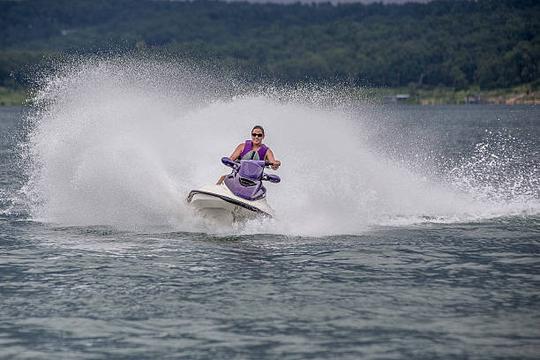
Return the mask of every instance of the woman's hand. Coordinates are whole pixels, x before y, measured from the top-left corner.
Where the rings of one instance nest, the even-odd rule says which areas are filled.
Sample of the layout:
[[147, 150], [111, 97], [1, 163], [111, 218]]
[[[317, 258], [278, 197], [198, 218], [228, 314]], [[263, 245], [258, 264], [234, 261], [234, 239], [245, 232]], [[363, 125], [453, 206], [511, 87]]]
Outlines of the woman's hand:
[[282, 163], [278, 160], [276, 160], [272, 151], [273, 150], [268, 149], [266, 156], [266, 160], [268, 161], [271, 166], [271, 167], [273, 170], [277, 170], [281, 164]]
[[274, 170], [277, 170], [281, 164], [282, 163], [278, 160], [276, 160], [271, 164], [271, 168]]

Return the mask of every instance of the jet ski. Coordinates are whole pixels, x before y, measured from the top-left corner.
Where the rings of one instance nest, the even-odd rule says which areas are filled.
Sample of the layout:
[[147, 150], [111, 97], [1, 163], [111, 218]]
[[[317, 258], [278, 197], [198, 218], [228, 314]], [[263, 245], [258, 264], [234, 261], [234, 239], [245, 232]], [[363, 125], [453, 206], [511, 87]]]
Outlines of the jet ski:
[[270, 165], [266, 162], [258, 160], [248, 160], [234, 161], [224, 156], [221, 160], [224, 165], [232, 168], [232, 172], [220, 183], [215, 185], [206, 185], [189, 193], [187, 201], [194, 209], [204, 217], [218, 222], [231, 223], [254, 219], [260, 217], [274, 217], [273, 211], [267, 203], [266, 198], [266, 189], [261, 182], [266, 181], [278, 183], [282, 180], [276, 175], [264, 173], [264, 167]]

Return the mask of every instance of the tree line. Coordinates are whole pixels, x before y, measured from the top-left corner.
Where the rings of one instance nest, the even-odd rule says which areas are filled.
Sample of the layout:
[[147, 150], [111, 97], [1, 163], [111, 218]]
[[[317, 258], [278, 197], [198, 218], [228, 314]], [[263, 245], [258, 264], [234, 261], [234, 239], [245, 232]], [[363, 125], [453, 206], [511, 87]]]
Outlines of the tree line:
[[427, 3], [391, 4], [296, 4], [288, 5], [211, 1], [99, 0], [22, 0], [18, 1], [0, 1], [0, 86], [13, 87], [26, 85], [28, 67], [40, 62], [44, 55], [90, 54], [108, 51], [119, 53], [142, 49], [148, 52], [164, 52], [217, 63], [239, 69], [248, 77], [272, 79], [289, 83], [304, 81], [346, 82], [358, 85], [401, 87], [406, 86], [444, 86], [459, 89], [475, 86], [486, 89], [509, 87], [526, 83], [538, 84], [540, 69], [540, 2], [533, 0], [440, 0]]

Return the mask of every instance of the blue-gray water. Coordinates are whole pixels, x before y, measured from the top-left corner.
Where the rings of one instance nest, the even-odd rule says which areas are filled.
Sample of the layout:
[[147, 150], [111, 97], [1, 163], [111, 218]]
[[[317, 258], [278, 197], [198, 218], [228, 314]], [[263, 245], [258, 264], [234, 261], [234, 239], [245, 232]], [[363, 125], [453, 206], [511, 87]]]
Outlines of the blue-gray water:
[[[249, 233], [242, 235], [214, 235], [202, 232], [126, 230], [116, 226], [56, 224], [35, 218], [15, 200], [27, 180], [20, 166], [22, 135], [26, 133], [22, 108], [0, 108], [0, 358], [19, 359], [173, 358], [206, 359], [386, 359], [435, 358], [454, 359], [537, 358], [540, 351], [540, 217], [538, 213], [538, 189], [520, 189], [509, 198], [520, 196], [530, 203], [529, 207], [464, 221], [446, 218], [441, 221], [427, 213], [417, 221], [369, 223], [363, 230], [341, 234], [333, 228], [330, 235], [312, 236]], [[457, 164], [478, 156], [478, 144], [487, 143], [512, 160], [501, 169], [485, 168], [490, 177], [474, 177], [475, 181], [494, 181], [504, 185], [538, 175], [533, 169], [539, 162], [540, 108], [534, 107], [472, 106], [434, 107], [393, 107], [372, 122], [373, 134], [381, 139], [372, 149], [388, 147], [388, 155], [400, 159], [399, 148], [413, 148], [433, 154], [423, 162], [435, 163], [442, 157]], [[463, 176], [468, 176], [471, 167], [460, 166]], [[411, 143], [415, 136], [423, 142]], [[525, 179], [534, 185], [537, 179]]]

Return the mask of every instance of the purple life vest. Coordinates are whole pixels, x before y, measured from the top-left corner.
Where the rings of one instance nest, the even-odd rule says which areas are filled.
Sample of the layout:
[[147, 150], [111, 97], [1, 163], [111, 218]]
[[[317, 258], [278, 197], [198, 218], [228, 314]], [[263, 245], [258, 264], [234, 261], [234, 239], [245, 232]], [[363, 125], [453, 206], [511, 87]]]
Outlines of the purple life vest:
[[[252, 141], [251, 140], [247, 140], [246, 139], [244, 148], [239, 157], [240, 160], [252, 160], [250, 159], [244, 159], [245, 155], [252, 151], [253, 145]], [[257, 152], [259, 156], [259, 160], [265, 160], [265, 157], [268, 150], [268, 148], [266, 145], [262, 144], [260, 148], [257, 151]]]

